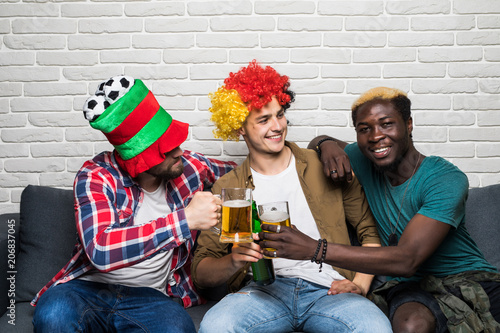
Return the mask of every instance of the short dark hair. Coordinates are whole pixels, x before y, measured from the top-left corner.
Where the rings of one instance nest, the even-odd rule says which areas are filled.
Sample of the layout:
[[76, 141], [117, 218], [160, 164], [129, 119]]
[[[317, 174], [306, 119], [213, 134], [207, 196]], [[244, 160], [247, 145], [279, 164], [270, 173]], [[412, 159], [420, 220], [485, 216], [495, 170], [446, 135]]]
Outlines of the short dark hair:
[[287, 88], [284, 92], [286, 94], [289, 96], [290, 96], [290, 101], [289, 101], [283, 105], [283, 109], [286, 111], [289, 107], [290, 109], [291, 103], [293, 103], [295, 100], [295, 93]]

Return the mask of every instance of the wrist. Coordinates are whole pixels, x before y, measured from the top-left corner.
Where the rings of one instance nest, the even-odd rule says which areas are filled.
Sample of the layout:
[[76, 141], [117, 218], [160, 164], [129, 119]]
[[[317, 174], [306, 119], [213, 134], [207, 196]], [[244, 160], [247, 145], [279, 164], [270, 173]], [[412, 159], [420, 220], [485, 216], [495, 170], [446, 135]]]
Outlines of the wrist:
[[325, 142], [326, 141], [331, 141], [335, 142], [336, 141], [332, 138], [328, 137], [326, 138], [322, 138], [324, 139], [319, 140], [315, 147], [315, 150], [318, 155], [319, 159], [321, 156], [321, 144]]
[[314, 253], [311, 259], [311, 262], [317, 262], [317, 257], [320, 252], [319, 253], [322, 243], [322, 239], [319, 239]]
[[230, 254], [232, 270], [233, 274], [244, 267], [245, 266], [247, 262], [239, 259], [238, 260], [238, 256], [234, 253], [232, 253]]

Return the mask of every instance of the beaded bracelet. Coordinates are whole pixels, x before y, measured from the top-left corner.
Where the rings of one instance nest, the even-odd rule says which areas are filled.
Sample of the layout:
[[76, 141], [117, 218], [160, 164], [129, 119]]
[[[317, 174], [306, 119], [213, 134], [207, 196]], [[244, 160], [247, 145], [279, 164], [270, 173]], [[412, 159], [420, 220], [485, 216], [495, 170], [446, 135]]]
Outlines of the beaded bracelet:
[[314, 255], [311, 260], [311, 262], [316, 262], [316, 258], [319, 252], [321, 245], [322, 240], [320, 238], [318, 241], [318, 244]]
[[320, 146], [323, 142], [328, 141], [336, 141], [332, 138], [328, 137], [326, 138], [324, 138], [320, 140], [319, 141], [316, 146], [315, 149], [317, 153], [319, 158], [321, 157], [321, 153]]
[[319, 272], [322, 272], [322, 265], [326, 257], [327, 247], [327, 240], [325, 239], [323, 239], [323, 244], [322, 255], [320, 259], [319, 258], [319, 263], [320, 267], [319, 268]]

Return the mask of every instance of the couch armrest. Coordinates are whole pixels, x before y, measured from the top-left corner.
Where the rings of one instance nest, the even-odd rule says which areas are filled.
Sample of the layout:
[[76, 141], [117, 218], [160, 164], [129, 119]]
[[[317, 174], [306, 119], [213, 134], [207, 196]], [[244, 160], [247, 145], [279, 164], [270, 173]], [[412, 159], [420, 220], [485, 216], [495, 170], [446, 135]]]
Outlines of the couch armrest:
[[500, 270], [500, 244], [498, 241], [498, 236], [500, 233], [500, 221], [498, 217], [500, 214], [500, 184], [495, 184], [484, 187], [470, 189], [466, 207], [465, 224], [470, 234], [488, 261]]
[[11, 290], [10, 286], [11, 286], [10, 280], [6, 279], [11, 275], [8, 271], [15, 271], [15, 265], [13, 269], [9, 268], [10, 264], [16, 265], [16, 257], [19, 250], [18, 242], [19, 238], [18, 236], [19, 224], [19, 214], [14, 213], [12, 214], [4, 214], [0, 215], [0, 292], [0, 317], [6, 312], [10, 299], [14, 299], [14, 294], [15, 290]]

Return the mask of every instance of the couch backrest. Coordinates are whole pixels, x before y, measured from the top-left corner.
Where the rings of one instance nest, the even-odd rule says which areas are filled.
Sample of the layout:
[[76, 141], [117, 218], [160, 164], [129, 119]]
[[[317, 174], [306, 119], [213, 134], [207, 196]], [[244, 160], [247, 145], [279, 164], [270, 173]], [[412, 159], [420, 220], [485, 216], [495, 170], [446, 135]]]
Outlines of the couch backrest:
[[30, 301], [34, 296], [71, 258], [72, 250], [76, 242], [76, 227], [74, 213], [74, 203], [72, 191], [42, 186], [30, 186], [25, 187], [21, 197], [20, 216], [19, 254], [17, 260], [18, 265], [17, 269], [18, 275], [16, 282], [16, 301]]
[[469, 232], [485, 256], [486, 259], [500, 270], [500, 184], [496, 184], [480, 188], [476, 188], [470, 189], [466, 207], [466, 226]]
[[[72, 191], [42, 186], [33, 186], [29, 185], [22, 193], [20, 214], [21, 218], [20, 224], [19, 253], [17, 260], [18, 265], [17, 269], [18, 273], [16, 300], [21, 301], [29, 301], [67, 262], [71, 257], [71, 253], [76, 241], [76, 229], [74, 217], [74, 205]], [[466, 225], [471, 235], [485, 255], [486, 259], [500, 270], [500, 244], [498, 240], [500, 235], [500, 184], [479, 188], [470, 189], [466, 210]]]

